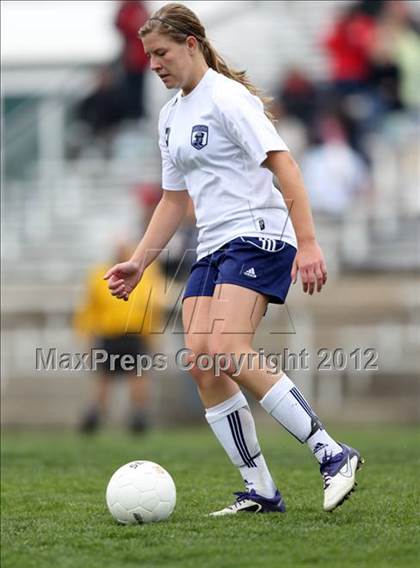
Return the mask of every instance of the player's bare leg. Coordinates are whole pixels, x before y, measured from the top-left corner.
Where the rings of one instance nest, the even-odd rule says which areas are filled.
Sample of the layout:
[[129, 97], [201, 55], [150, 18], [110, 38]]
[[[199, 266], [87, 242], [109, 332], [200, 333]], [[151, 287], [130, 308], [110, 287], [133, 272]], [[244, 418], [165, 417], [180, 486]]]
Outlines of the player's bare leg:
[[[185, 337], [185, 346], [197, 357], [198, 355], [208, 353], [209, 338], [211, 329], [209, 317], [212, 297], [204, 296], [200, 297], [190, 297], [185, 299], [183, 303], [183, 322]], [[204, 372], [195, 367], [190, 371], [196, 382], [199, 394], [204, 406], [208, 408], [221, 403], [240, 392], [238, 385], [224, 373], [215, 380], [214, 372], [210, 371]], [[192, 357], [190, 362], [194, 362], [194, 357]]]

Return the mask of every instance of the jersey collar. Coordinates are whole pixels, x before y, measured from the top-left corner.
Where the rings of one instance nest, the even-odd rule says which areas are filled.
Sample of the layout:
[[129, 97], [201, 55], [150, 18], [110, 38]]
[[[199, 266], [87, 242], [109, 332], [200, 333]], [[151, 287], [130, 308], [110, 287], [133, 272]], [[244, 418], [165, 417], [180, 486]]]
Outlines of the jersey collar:
[[209, 68], [203, 76], [199, 83], [196, 86], [188, 95], [183, 96], [182, 93], [182, 89], [179, 93], [178, 99], [183, 102], [185, 102], [190, 99], [203, 89], [202, 88], [209, 82], [209, 81], [216, 72], [213, 69]]

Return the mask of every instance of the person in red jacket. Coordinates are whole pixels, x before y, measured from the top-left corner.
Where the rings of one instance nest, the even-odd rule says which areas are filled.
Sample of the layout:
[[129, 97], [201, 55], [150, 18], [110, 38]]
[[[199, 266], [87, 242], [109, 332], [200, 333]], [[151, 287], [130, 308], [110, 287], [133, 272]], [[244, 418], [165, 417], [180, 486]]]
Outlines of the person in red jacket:
[[148, 60], [146, 56], [141, 42], [138, 41], [138, 31], [148, 19], [148, 13], [144, 2], [135, 0], [122, 0], [115, 19], [115, 26], [120, 33], [124, 43], [121, 57], [124, 70], [124, 113], [127, 118], [140, 118], [145, 115], [144, 94], [144, 79], [148, 64]]
[[361, 4], [354, 4], [337, 21], [330, 32], [324, 39], [323, 43], [330, 57], [331, 78], [339, 92], [346, 95], [348, 91], [353, 92], [366, 85], [369, 79], [370, 67], [370, 53], [374, 39], [376, 23], [372, 15], [366, 12]]

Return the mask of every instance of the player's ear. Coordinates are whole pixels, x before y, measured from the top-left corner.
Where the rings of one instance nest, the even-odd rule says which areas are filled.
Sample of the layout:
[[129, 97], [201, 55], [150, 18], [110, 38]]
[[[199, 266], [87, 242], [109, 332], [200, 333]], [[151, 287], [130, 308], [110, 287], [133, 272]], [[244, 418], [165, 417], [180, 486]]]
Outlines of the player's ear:
[[188, 36], [186, 39], [186, 44], [188, 49], [190, 53], [194, 52], [197, 47], [197, 39], [193, 36]]

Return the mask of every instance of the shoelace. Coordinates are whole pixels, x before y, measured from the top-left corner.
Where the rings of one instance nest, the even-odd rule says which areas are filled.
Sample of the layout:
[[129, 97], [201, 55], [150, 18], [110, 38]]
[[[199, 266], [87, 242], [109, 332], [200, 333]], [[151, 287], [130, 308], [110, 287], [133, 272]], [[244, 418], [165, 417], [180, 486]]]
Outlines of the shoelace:
[[[326, 455], [325, 455], [321, 466], [321, 473], [323, 477], [324, 481], [324, 490], [329, 487], [332, 477], [328, 471], [327, 467], [327, 463], [330, 466], [335, 463], [340, 462], [344, 454], [340, 453], [333, 457], [328, 459]], [[322, 470], [323, 468], [324, 470], [323, 472]]]
[[237, 496], [235, 503], [234, 503], [228, 508], [234, 510], [239, 508], [242, 502], [249, 499], [250, 497], [248, 492], [236, 492], [233, 494]]
[[323, 475], [324, 483], [324, 490], [329, 487], [330, 482], [331, 480], [331, 476], [327, 473], [329, 472], [325, 472], [321, 475]]

